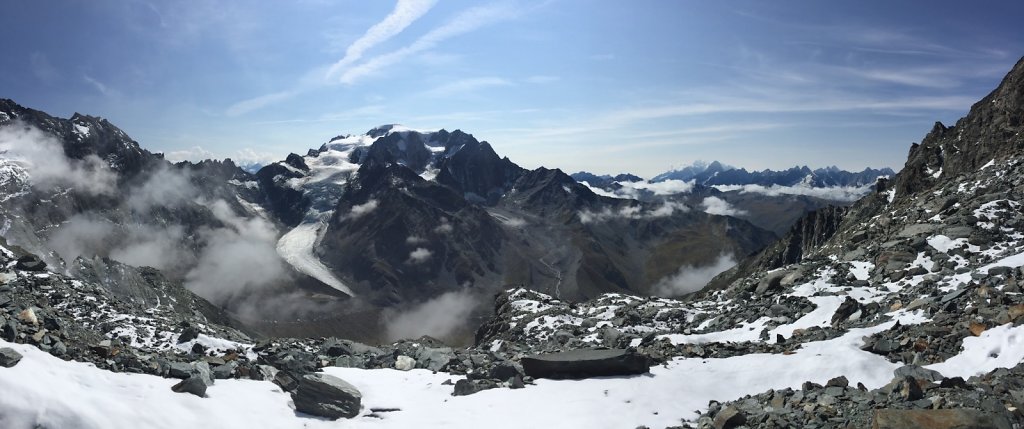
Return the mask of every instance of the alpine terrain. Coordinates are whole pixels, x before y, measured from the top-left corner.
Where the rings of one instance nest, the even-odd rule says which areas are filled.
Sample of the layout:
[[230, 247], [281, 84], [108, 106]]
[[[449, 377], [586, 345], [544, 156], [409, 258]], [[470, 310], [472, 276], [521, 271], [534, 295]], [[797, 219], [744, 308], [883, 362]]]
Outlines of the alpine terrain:
[[[554, 168], [525, 169], [498, 155], [490, 144], [462, 131], [418, 131], [393, 124], [331, 139], [319, 147], [248, 173], [229, 160], [171, 163], [144, 148], [106, 120], [81, 114], [65, 119], [0, 100], [0, 414], [0, 428], [512, 427], [1020, 428], [1024, 420], [1024, 155], [1024, 60], [952, 127], [939, 123], [910, 152], [902, 170], [848, 174], [832, 169], [753, 173], [717, 164], [669, 173], [649, 182], [634, 176], [574, 178]], [[795, 187], [802, 183], [809, 188], [858, 187], [868, 194], [854, 201], [807, 194], [755, 192], [745, 186]], [[802, 214], [791, 220], [754, 219], [794, 210]]]

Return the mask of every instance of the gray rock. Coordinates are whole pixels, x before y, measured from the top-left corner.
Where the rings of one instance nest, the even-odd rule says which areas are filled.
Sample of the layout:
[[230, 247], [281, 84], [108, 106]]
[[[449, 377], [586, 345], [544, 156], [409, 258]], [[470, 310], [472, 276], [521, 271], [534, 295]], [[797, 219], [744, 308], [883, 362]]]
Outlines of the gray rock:
[[201, 376], [197, 375], [193, 375], [170, 387], [174, 392], [183, 393], [189, 393], [200, 397], [204, 397], [208, 386]]
[[464, 379], [456, 381], [454, 388], [453, 396], [464, 396], [476, 393], [481, 391], [499, 387], [498, 384], [490, 380], [475, 380]]
[[217, 366], [213, 368], [212, 373], [215, 379], [225, 379], [232, 378], [234, 372], [238, 365], [236, 361], [231, 361], [221, 365]]
[[9, 368], [13, 367], [19, 363], [23, 356], [12, 348], [0, 348], [0, 367]]
[[715, 417], [711, 425], [716, 429], [730, 429], [746, 424], [746, 417], [740, 410], [735, 407], [730, 405], [721, 410]]
[[602, 376], [629, 375], [647, 373], [651, 363], [648, 357], [625, 349], [610, 349], [606, 350], [592, 349], [582, 349], [555, 353], [533, 355], [522, 358], [521, 362], [526, 375], [536, 378], [584, 378]]
[[214, 384], [214, 376], [210, 367], [208, 363], [204, 361], [199, 361], [194, 363], [193, 364], [193, 370], [194, 374], [198, 375], [208, 386]]
[[932, 382], [939, 382], [944, 378], [939, 372], [916, 365], [906, 365], [894, 370], [894, 377], [901, 378], [909, 376], [921, 380], [926, 380]]
[[357, 416], [360, 411], [362, 394], [355, 387], [341, 379], [324, 373], [312, 373], [302, 377], [296, 390], [291, 395], [297, 411], [312, 415], [334, 419], [341, 418], [351, 418]]

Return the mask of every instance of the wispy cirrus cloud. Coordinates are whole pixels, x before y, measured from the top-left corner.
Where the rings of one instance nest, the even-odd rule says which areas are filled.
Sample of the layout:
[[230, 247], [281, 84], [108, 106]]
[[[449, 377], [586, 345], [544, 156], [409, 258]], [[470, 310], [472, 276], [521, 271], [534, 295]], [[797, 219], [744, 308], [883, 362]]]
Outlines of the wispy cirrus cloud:
[[409, 45], [397, 50], [377, 56], [344, 71], [338, 79], [341, 83], [351, 85], [357, 81], [383, 69], [401, 62], [411, 56], [434, 48], [445, 40], [474, 31], [485, 26], [496, 22], [513, 18], [518, 15], [518, 10], [506, 3], [498, 3], [473, 7], [460, 13], [443, 25], [432, 30], [419, 38]]
[[435, 4], [437, 0], [399, 0], [396, 4], [394, 10], [381, 21], [374, 25], [365, 33], [347, 48], [344, 57], [330, 66], [327, 72], [328, 79], [358, 62], [366, 51], [386, 41], [399, 34], [410, 25], [429, 11]]
[[225, 114], [232, 117], [242, 115], [260, 109], [269, 105], [289, 99], [299, 94], [301, 90], [294, 90], [282, 91], [263, 95], [238, 102], [230, 106], [226, 109]]
[[83, 75], [82, 77], [84, 81], [97, 90], [101, 95], [107, 96], [111, 94], [111, 90], [108, 86], [97, 80], [88, 75]]
[[470, 93], [485, 88], [493, 87], [512, 86], [513, 82], [503, 78], [495, 77], [481, 77], [477, 78], [471, 78], [459, 80], [444, 84], [426, 91], [422, 93], [423, 96], [434, 97], [440, 97], [451, 96], [457, 94]]

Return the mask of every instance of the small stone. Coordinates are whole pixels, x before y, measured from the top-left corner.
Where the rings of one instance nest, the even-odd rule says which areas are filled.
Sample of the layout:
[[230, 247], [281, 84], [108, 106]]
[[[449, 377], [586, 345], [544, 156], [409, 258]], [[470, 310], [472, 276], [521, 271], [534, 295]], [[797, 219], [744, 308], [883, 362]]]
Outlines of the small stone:
[[31, 308], [27, 308], [23, 310], [18, 314], [18, 319], [25, 323], [34, 325], [38, 325], [39, 322], [34, 310]]
[[985, 324], [971, 321], [969, 325], [969, 330], [973, 336], [980, 336], [987, 328]]

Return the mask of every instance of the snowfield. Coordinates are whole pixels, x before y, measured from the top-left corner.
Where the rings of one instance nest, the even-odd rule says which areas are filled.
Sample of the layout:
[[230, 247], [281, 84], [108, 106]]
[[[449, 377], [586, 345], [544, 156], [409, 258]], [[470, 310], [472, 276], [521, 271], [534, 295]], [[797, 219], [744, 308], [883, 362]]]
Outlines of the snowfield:
[[[404, 372], [390, 369], [369, 370], [329, 367], [323, 371], [352, 383], [363, 393], [363, 409], [359, 417], [346, 421], [332, 421], [296, 413], [288, 395], [270, 381], [219, 380], [207, 390], [207, 399], [170, 391], [176, 380], [147, 375], [108, 372], [84, 363], [60, 360], [31, 346], [0, 341], [0, 347], [12, 347], [25, 357], [13, 368], [0, 368], [0, 410], [0, 427], [13, 429], [32, 428], [37, 424], [57, 428], [185, 428], [206, 427], [251, 429], [259, 427], [290, 428], [350, 427], [397, 428], [420, 427], [477, 428], [483, 425], [494, 428], [546, 427], [553, 424], [593, 428], [662, 427], [680, 424], [682, 418], [695, 418], [710, 400], [727, 400], [775, 388], [798, 387], [805, 381], [822, 383], [841, 374], [872, 389], [888, 384], [897, 365], [859, 348], [864, 336], [890, 328], [894, 321], [869, 328], [853, 329], [836, 339], [807, 343], [792, 355], [755, 354], [719, 359], [678, 358], [652, 369], [650, 374], [628, 377], [607, 377], [582, 380], [540, 380], [524, 389], [494, 389], [455, 398], [447, 381], [455, 382], [462, 377], [419, 369]], [[929, 366], [945, 375], [967, 377], [1000, 367], [1012, 366], [1024, 359], [1024, 327], [1004, 325], [964, 341], [964, 351], [945, 362]], [[902, 324], [921, 320], [913, 315], [899, 316]], [[383, 408], [399, 411], [371, 412]]]

